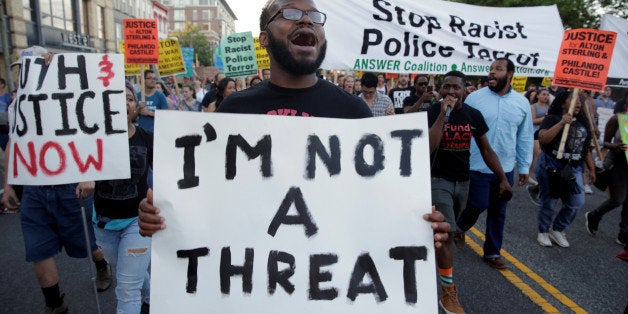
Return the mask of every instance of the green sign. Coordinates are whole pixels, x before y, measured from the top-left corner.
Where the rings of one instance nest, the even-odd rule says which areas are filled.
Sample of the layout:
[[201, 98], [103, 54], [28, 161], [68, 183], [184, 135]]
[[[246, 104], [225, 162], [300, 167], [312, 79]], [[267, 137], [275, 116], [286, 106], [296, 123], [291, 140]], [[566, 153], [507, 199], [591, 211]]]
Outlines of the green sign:
[[258, 71], [256, 55], [254, 44], [254, 40], [251, 32], [245, 32], [241, 33], [236, 33], [223, 37], [220, 44], [220, 50], [224, 67], [223, 71], [227, 77], [235, 78], [253, 75], [256, 75]]
[[[617, 114], [620, 131], [622, 142], [623, 144], [628, 145], [628, 115], [626, 114]], [[626, 156], [626, 157], [628, 161], [628, 151], [625, 152]]]

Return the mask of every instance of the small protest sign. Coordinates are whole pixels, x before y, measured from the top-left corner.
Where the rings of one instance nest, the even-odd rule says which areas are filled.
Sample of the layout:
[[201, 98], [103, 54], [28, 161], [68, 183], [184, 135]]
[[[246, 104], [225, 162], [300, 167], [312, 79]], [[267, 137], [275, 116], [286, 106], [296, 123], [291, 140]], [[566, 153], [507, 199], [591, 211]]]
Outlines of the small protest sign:
[[259, 37], [254, 37], [255, 50], [256, 54], [258, 68], [261, 69], [266, 69], [270, 68], [270, 59], [267, 51], [266, 48], [262, 47], [259, 42]]
[[[125, 68], [125, 75], [127, 76], [140, 75], [141, 73], [141, 65], [139, 64], [135, 64], [127, 63], [125, 59], [124, 70]], [[126, 59], [126, 57], [124, 43], [124, 41], [120, 41], [119, 45], [120, 47], [120, 53], [124, 55]]]
[[193, 77], [194, 75], [194, 48], [184, 47], [181, 48], [181, 51], [184, 63], [186, 70], [186, 72], [182, 74], [178, 74], [177, 76], [188, 77]]
[[616, 36], [615, 32], [590, 29], [573, 29], [565, 31], [556, 66], [554, 77], [554, 85], [572, 88], [578, 88], [597, 91], [602, 90], [605, 85], [613, 52]]
[[186, 68], [179, 43], [177, 38], [167, 38], [159, 41], [159, 59], [158, 70], [160, 76], [169, 76], [177, 74], [186, 73]]
[[[628, 145], [628, 115], [626, 114], [618, 114], [618, 120], [621, 138], [623, 144]], [[628, 151], [624, 152], [628, 161]]]
[[256, 56], [254, 41], [251, 32], [245, 32], [241, 33], [234, 33], [226, 36], [221, 39], [220, 50], [224, 68], [224, 72], [227, 77], [237, 78], [257, 74], [258, 70]]
[[436, 277], [432, 229], [421, 216], [431, 211], [427, 118], [425, 112], [382, 118], [354, 120], [256, 115], [200, 114], [185, 112], [159, 111], [156, 115], [154, 201], [169, 226], [152, 237], [151, 310], [157, 313], [201, 313], [210, 308], [217, 313], [397, 313], [437, 313]]
[[125, 54], [125, 62], [132, 64], [159, 64], [159, 45], [157, 20], [153, 19], [123, 19], [124, 30]]
[[8, 180], [10, 184], [27, 185], [48, 185], [74, 183], [84, 181], [121, 179], [130, 177], [129, 149], [127, 133], [127, 119], [123, 56], [119, 54], [74, 54], [55, 54], [47, 67], [43, 58], [28, 57], [23, 59], [19, 79], [19, 86], [14, 107], [10, 115], [11, 125], [10, 131], [11, 145]]
[[552, 78], [550, 77], [544, 77], [541, 83], [541, 86], [544, 87], [550, 87], [552, 83]]
[[512, 80], [512, 85], [514, 89], [518, 92], [525, 92], [526, 90], [526, 85], [528, 77], [524, 76], [514, 76]]

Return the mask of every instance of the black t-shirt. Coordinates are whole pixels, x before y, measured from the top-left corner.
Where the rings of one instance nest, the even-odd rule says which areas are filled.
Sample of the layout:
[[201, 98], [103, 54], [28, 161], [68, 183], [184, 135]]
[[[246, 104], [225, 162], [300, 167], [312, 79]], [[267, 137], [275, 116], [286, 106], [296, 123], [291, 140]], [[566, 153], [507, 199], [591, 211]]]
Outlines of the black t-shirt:
[[390, 90], [389, 96], [393, 102], [393, 106], [395, 110], [395, 114], [403, 114], [404, 100], [415, 92], [417, 90], [413, 87], [407, 87], [405, 88], [395, 88]]
[[[406, 97], [403, 101], [403, 106], [402, 110], [407, 107], [412, 107], [420, 98], [420, 96], [417, 96], [416, 93], [412, 93], [410, 96]], [[429, 100], [428, 102], [424, 102], [424, 103], [418, 110], [418, 112], [425, 111], [427, 111], [431, 103]]]
[[[577, 119], [571, 123], [563, 154], [563, 160], [570, 160], [572, 164], [582, 164], [589, 151], [588, 147], [589, 147], [591, 139], [590, 133], [587, 129], [585, 125]], [[554, 138], [551, 142], [545, 145], [541, 145], [543, 152], [555, 158], [557, 154], [562, 136], [562, 130]], [[562, 116], [558, 115], [547, 115], [541, 124], [539, 130], [546, 130], [551, 128], [562, 120]]]
[[205, 94], [202, 100], [200, 100], [202, 108], [206, 108], [209, 107], [210, 104], [216, 101], [217, 88], [212, 88], [209, 92], [205, 93]]
[[[441, 139], [439, 147], [431, 156], [431, 161], [432, 165], [431, 172], [431, 176], [440, 177], [452, 181], [465, 181], [469, 180], [471, 137], [479, 138], [488, 132], [489, 129], [481, 112], [463, 103], [461, 108], [451, 111], [448, 122], [443, 126], [444, 130]], [[428, 124], [430, 128], [437, 119], [441, 109], [440, 103], [435, 103], [430, 106], [428, 110]]]
[[372, 117], [371, 110], [361, 98], [355, 96], [324, 80], [320, 79], [313, 87], [298, 89], [290, 89], [277, 86], [266, 80], [259, 84], [242, 91], [233, 93], [223, 101], [217, 111], [219, 112], [232, 113], [266, 114], [271, 115], [324, 117], [331, 118], [363, 118]]
[[131, 178], [127, 179], [115, 180], [97, 181], [95, 186], [94, 199], [94, 205], [97, 215], [107, 217], [113, 219], [119, 219], [135, 217], [138, 215], [138, 209], [140, 201], [146, 197], [148, 187], [147, 182], [148, 168], [152, 167], [153, 155], [153, 133], [145, 130], [140, 127], [136, 127], [135, 134], [129, 140], [130, 168]]

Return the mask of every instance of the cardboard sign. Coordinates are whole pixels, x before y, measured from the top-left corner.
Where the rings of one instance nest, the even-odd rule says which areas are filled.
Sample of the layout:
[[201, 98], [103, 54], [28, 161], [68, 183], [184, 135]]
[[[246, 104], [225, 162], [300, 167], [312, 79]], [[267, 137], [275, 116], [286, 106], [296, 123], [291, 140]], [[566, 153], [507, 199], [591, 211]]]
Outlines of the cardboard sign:
[[159, 64], [159, 45], [157, 19], [123, 19], [124, 30], [125, 54], [125, 62], [132, 64]]
[[178, 74], [177, 76], [184, 77], [193, 77], [194, 75], [194, 48], [184, 47], [181, 48], [181, 51], [184, 63], [186, 70], [186, 72], [182, 74]]
[[455, 69], [469, 75], [486, 76], [494, 59], [507, 56], [514, 62], [516, 76], [538, 77], [551, 76], [556, 64], [556, 58], [563, 33], [563, 25], [556, 5], [531, 7], [488, 7], [438, 0], [406, 0], [384, 1], [345, 0], [341, 1], [317, 1], [317, 9], [327, 14], [328, 18], [324, 26], [327, 42], [327, 53], [322, 68], [331, 69], [348, 69], [375, 72], [402, 73], [443, 74]]
[[[621, 138], [623, 143], [627, 145], [628, 145], [628, 115], [624, 114], [617, 114]], [[624, 152], [628, 161], [628, 151]]]
[[179, 43], [177, 38], [167, 38], [159, 41], [159, 59], [158, 70], [160, 76], [169, 76], [177, 74], [186, 73], [186, 68]]
[[[141, 75], [141, 65], [139, 64], [135, 64], [127, 63], [125, 59], [124, 70], [125, 68], [125, 75], [128, 76]], [[120, 49], [120, 53], [124, 55], [126, 60], [125, 48], [124, 45], [124, 41], [120, 41], [119, 45]]]
[[260, 69], [269, 69], [270, 67], [270, 60], [269, 55], [266, 49], [260, 45], [259, 41], [259, 37], [254, 37], [254, 40], [256, 56], [258, 67]]
[[166, 219], [167, 228], [152, 236], [151, 311], [158, 313], [203, 313], [209, 309], [216, 313], [399, 313], [437, 313], [436, 279], [432, 229], [421, 216], [431, 211], [427, 115], [420, 113], [381, 118], [354, 120], [235, 114], [203, 114], [159, 110], [156, 114], [154, 202]]
[[614, 32], [589, 29], [574, 29], [565, 31], [556, 66], [554, 77], [554, 85], [572, 88], [578, 88], [599, 91], [605, 86], [617, 34]]
[[522, 76], [514, 76], [512, 80], [512, 85], [513, 87], [516, 91], [521, 93], [526, 91], [526, 85], [528, 77]]
[[600, 132], [600, 139], [603, 140], [606, 125], [611, 117], [614, 115], [613, 110], [614, 109], [608, 108], [597, 108], [598, 118], [598, 128]]
[[247, 76], [256, 75], [258, 71], [254, 41], [251, 32], [244, 32], [242, 33], [233, 33], [222, 38], [220, 44], [221, 57], [223, 61], [224, 70], [224, 74], [228, 77], [234, 78]]
[[9, 116], [10, 122], [11, 153], [9, 157], [8, 181], [12, 184], [25, 185], [52, 185], [97, 180], [121, 179], [130, 177], [129, 147], [127, 133], [126, 95], [124, 77], [123, 56], [119, 54], [55, 54], [49, 66], [45, 67], [43, 58], [26, 57], [22, 61], [17, 98]]

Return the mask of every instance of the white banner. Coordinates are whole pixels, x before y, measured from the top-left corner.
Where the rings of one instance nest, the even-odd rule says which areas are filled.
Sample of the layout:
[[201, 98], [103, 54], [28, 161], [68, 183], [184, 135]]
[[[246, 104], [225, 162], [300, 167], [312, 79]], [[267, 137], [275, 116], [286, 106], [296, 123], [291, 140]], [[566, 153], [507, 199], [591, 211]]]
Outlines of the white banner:
[[323, 67], [330, 69], [348, 69], [378, 72], [443, 74], [451, 70], [458, 70], [468, 75], [486, 75], [493, 60], [500, 57], [508, 57], [515, 63], [517, 76], [535, 77], [552, 76], [563, 35], [563, 27], [556, 5], [537, 7], [511, 7], [503, 8], [483, 7], [438, 0], [386, 0], [347, 0], [343, 1], [320, 1], [317, 5], [319, 10], [327, 14], [328, 18], [325, 26], [328, 43], [327, 55]]
[[11, 153], [9, 159], [8, 181], [12, 184], [27, 185], [47, 185], [73, 183], [86, 181], [130, 178], [130, 172], [124, 68], [124, 57], [120, 54], [72, 54], [55, 54], [49, 66], [44, 66], [44, 58], [26, 57], [22, 59], [17, 96], [11, 109], [10, 122]]
[[427, 119], [424, 113], [358, 120], [158, 111], [156, 115], [155, 153], [155, 204], [166, 219], [167, 228], [154, 235], [152, 244], [151, 311], [158, 313], [437, 313], [436, 279], [432, 230], [422, 216], [431, 210]]
[[615, 78], [624, 79], [624, 84], [618, 84], [624, 87], [628, 87], [628, 74], [626, 70], [628, 67], [628, 20], [611, 15], [607, 14], [602, 16], [600, 30], [607, 30], [617, 32], [617, 38], [613, 52], [613, 56], [611, 61], [611, 65], [609, 71], [608, 78]]

